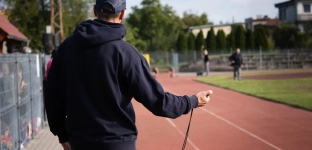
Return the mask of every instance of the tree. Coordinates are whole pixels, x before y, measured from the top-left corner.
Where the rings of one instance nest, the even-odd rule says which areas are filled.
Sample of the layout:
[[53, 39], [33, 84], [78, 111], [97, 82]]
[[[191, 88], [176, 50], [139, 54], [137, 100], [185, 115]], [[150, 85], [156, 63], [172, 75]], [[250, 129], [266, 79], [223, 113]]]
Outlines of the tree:
[[160, 50], [176, 49], [176, 41], [178, 37], [178, 34], [182, 28], [181, 25], [182, 23], [180, 19], [176, 14], [174, 10], [168, 5], [163, 6], [159, 0], [143, 0], [141, 4], [142, 8], [136, 6], [132, 7], [132, 11], [126, 19], [130, 26], [140, 29], [138, 32], [139, 37], [137, 37], [147, 43], [147, 50], [151, 51]]
[[260, 50], [260, 48], [263, 50], [268, 50], [268, 44], [267, 37], [265, 31], [265, 29], [261, 26], [257, 28], [256, 27], [255, 34], [255, 48], [258, 50]]
[[236, 28], [235, 35], [235, 44], [236, 48], [240, 48], [241, 50], [245, 50], [245, 39], [246, 41], [244, 27], [242, 25], [238, 25]]
[[201, 51], [203, 45], [204, 46], [205, 46], [205, 42], [203, 32], [201, 29], [197, 36], [195, 44], [196, 51]]
[[246, 46], [246, 50], [253, 50], [254, 48], [254, 36], [252, 30], [250, 30], [250, 29], [246, 31], [246, 44], [245, 42]]
[[[19, 1], [13, 0], [5, 0], [6, 4], [11, 11], [8, 18], [13, 25], [14, 25], [31, 40], [30, 47], [34, 49], [43, 49], [42, 40], [41, 42], [42, 36], [46, 30], [46, 26], [50, 24], [50, 5], [49, 1], [43, 0], [17, 0]], [[87, 5], [87, 1], [83, 0], [68, 0], [63, 2], [63, 22], [64, 36], [66, 37], [72, 33], [77, 25], [82, 21], [86, 20], [87, 16], [88, 7]]]
[[48, 12], [47, 5], [44, 1], [45, 0], [31, 0], [23, 1], [9, 0], [5, 0], [5, 2], [11, 11], [8, 17], [9, 21], [15, 26], [30, 40], [31, 40], [30, 45], [31, 48], [36, 49], [43, 49], [43, 44], [42, 46], [41, 38], [43, 34], [45, 31], [46, 25], [50, 24], [50, 13]]
[[231, 33], [227, 35], [226, 41], [227, 49], [231, 50], [232, 48], [232, 50], [235, 49], [235, 39], [233, 35], [233, 32], [231, 32]]
[[211, 29], [208, 31], [206, 39], [206, 45], [207, 49], [212, 50], [210, 51], [215, 51], [216, 49], [216, 37], [214, 32], [214, 28], [212, 26]]
[[311, 42], [311, 37], [310, 33], [312, 32], [301, 33], [299, 29], [293, 24], [282, 24], [282, 26], [276, 28], [273, 33], [273, 38], [275, 42], [275, 48], [287, 49], [288, 48], [309, 48], [309, 46]]
[[195, 35], [191, 32], [190, 31], [188, 38], [188, 50], [190, 51], [194, 51], [195, 49]]
[[[84, 0], [65, 0], [67, 1], [62, 1], [63, 5], [63, 22], [64, 36], [65, 38], [72, 34], [72, 33], [75, 29], [77, 25], [88, 18], [88, 13], [84, 13], [89, 11], [88, 10], [89, 8], [86, 1]], [[81, 12], [85, 12], [83, 13]]]
[[208, 21], [208, 17], [206, 13], [204, 13], [200, 15], [199, 16], [195, 14], [190, 11], [190, 12], [185, 11], [183, 14], [182, 20], [183, 26], [183, 28], [186, 28], [191, 26], [208, 25], [208, 24], [212, 25], [212, 23]]
[[227, 46], [226, 44], [227, 40], [226, 42], [226, 36], [223, 30], [218, 30], [216, 40], [216, 49], [219, 50], [225, 50], [226, 46]]
[[145, 42], [141, 39], [139, 37], [138, 33], [139, 29], [134, 27], [132, 27], [126, 22], [124, 22], [124, 24], [127, 28], [127, 33], [125, 39], [125, 40], [136, 48], [140, 51], [142, 51], [146, 50], [146, 46], [147, 46]]
[[187, 51], [187, 41], [184, 33], [182, 32], [180, 32], [177, 42], [177, 51]]

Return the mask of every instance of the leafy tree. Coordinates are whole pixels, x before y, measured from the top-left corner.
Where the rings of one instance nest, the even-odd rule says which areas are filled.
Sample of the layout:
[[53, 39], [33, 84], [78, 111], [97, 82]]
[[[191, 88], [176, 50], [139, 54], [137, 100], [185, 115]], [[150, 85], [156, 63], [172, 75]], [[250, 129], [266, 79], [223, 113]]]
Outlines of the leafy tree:
[[206, 45], [207, 49], [212, 50], [210, 51], [215, 51], [216, 49], [216, 37], [214, 32], [214, 28], [212, 26], [211, 29], [208, 31], [206, 39]]
[[285, 49], [292, 48], [309, 48], [311, 44], [312, 40], [312, 36], [309, 34], [312, 33], [308, 31], [304, 33], [301, 33], [299, 29], [293, 24], [283, 24], [283, 25], [275, 29], [273, 33], [273, 38], [275, 42], [275, 48]]
[[244, 27], [242, 25], [238, 25], [236, 28], [235, 35], [235, 44], [236, 48], [240, 48], [241, 50], [245, 50], [245, 39], [246, 41]]
[[265, 29], [261, 26], [257, 28], [256, 27], [255, 34], [255, 47], [257, 50], [261, 50], [259, 49], [262, 48], [262, 50], [268, 50], [268, 44], [267, 37], [265, 31]]
[[267, 39], [268, 43], [268, 50], [273, 50], [274, 48], [274, 43], [272, 37], [270, 37]]
[[206, 13], [200, 14], [202, 15], [197, 15], [191, 12], [192, 11], [188, 12], [186, 10], [183, 14], [182, 21], [185, 29], [186, 28], [191, 26], [208, 25], [208, 24], [212, 25], [212, 23], [208, 21], [208, 17]]
[[233, 32], [231, 32], [231, 33], [227, 35], [226, 40], [226, 45], [227, 49], [230, 49], [228, 50], [232, 49], [232, 51], [235, 47], [235, 39], [233, 35]]
[[147, 46], [145, 42], [141, 39], [139, 37], [138, 33], [139, 29], [134, 27], [132, 27], [126, 22], [124, 22], [124, 24], [127, 28], [127, 33], [125, 39], [126, 41], [135, 47], [140, 51], [142, 51], [146, 50], [146, 46]]
[[[62, 1], [63, 3], [63, 24], [64, 36], [65, 38], [71, 34], [75, 29], [77, 25], [88, 18], [88, 13], [84, 13], [89, 11], [88, 10], [89, 8], [86, 1], [84, 0], [65, 0], [67, 1]], [[83, 13], [81, 12], [85, 12]]]
[[190, 51], [194, 51], [195, 49], [195, 35], [191, 32], [190, 31], [188, 38], [188, 50]]
[[203, 32], [201, 29], [197, 36], [195, 44], [196, 51], [201, 51], [203, 45], [204, 46], [205, 46], [205, 42]]
[[[8, 17], [9, 20], [23, 33], [31, 40], [30, 47], [34, 49], [43, 49], [42, 40], [41, 42], [42, 36], [46, 30], [46, 26], [50, 24], [50, 5], [49, 1], [45, 0], [4, 0], [6, 4], [11, 11]], [[63, 22], [64, 36], [66, 37], [73, 32], [75, 28], [79, 23], [87, 18], [87, 13], [83, 13], [88, 11], [87, 1], [83, 0], [68, 0], [63, 2]]]
[[44, 1], [45, 0], [31, 0], [23, 1], [9, 0], [5, 0], [5, 2], [11, 11], [8, 17], [9, 21], [15, 26], [30, 40], [31, 40], [30, 45], [30, 47], [39, 49], [43, 49], [43, 46], [41, 40], [42, 34], [46, 32], [45, 31], [46, 25], [50, 25], [50, 14], [47, 9], [48, 8]]
[[175, 12], [171, 7], [167, 5], [163, 6], [159, 0], [143, 0], [141, 4], [142, 8], [136, 6], [132, 8], [133, 12], [125, 20], [133, 27], [140, 29], [138, 32], [139, 38], [144, 41], [147, 45], [147, 50], [151, 51], [156, 50], [161, 50], [176, 49], [176, 45], [175, 43], [177, 39], [178, 35], [181, 29], [181, 25], [182, 23], [180, 19]]
[[246, 46], [246, 50], [253, 50], [254, 48], [254, 36], [252, 30], [250, 30], [250, 29], [246, 31], [246, 44], [245, 42]]
[[184, 33], [182, 32], [180, 32], [177, 42], [177, 51], [187, 51], [187, 40]]
[[226, 36], [224, 31], [222, 30], [218, 30], [216, 40], [217, 45], [216, 43], [216, 49], [219, 50], [225, 50], [226, 46], [226, 41], [227, 43], [226, 38]]

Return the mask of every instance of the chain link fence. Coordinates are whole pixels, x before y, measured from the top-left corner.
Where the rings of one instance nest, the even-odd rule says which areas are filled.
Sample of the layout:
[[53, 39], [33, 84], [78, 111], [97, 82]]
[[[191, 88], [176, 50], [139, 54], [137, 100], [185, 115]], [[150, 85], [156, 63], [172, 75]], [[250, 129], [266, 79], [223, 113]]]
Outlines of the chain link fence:
[[43, 68], [41, 68], [45, 63], [43, 55], [37, 54], [10, 54], [0, 55], [0, 123], [1, 135], [0, 150], [19, 150], [24, 148], [29, 142], [32, 139], [36, 136], [38, 132], [43, 126], [43, 119], [44, 115], [42, 83], [43, 79]]
[[[299, 69], [312, 68], [312, 50], [282, 50], [266, 51], [258, 50], [256, 51], [246, 50], [241, 52], [244, 61], [244, 65], [242, 69], [247, 70], [263, 70], [286, 69]], [[158, 67], [160, 71], [164, 72], [168, 72], [169, 67], [173, 67], [178, 72], [191, 72], [204, 71], [204, 57], [203, 52], [199, 51], [192, 51], [190, 52], [147, 52], [150, 56], [151, 63], [151, 67]], [[235, 51], [223, 51], [217, 52], [213, 51], [209, 52], [210, 64], [210, 71], [231, 71], [232, 68], [228, 59], [229, 57]]]

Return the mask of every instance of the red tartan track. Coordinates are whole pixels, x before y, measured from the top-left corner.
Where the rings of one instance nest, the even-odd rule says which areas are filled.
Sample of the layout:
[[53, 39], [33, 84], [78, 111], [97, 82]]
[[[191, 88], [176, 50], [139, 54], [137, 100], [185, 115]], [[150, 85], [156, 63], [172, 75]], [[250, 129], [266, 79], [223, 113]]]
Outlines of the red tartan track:
[[[183, 77], [169, 78], [167, 74], [163, 74], [157, 78], [161, 83], [166, 91], [178, 95], [191, 95], [203, 90], [211, 89], [215, 93], [211, 96], [211, 100], [208, 105], [202, 108], [195, 109], [193, 113], [193, 117], [189, 134], [189, 140], [186, 147], [187, 150], [192, 150], [196, 149], [205, 150], [279, 150], [312, 150], [312, 113], [307, 111], [263, 100], [253, 97], [227, 90], [192, 81], [192, 77]], [[181, 150], [189, 119], [189, 114], [176, 119], [168, 119], [155, 116], [140, 104], [133, 100], [137, 118], [136, 122], [139, 132], [137, 144], [137, 150]]]

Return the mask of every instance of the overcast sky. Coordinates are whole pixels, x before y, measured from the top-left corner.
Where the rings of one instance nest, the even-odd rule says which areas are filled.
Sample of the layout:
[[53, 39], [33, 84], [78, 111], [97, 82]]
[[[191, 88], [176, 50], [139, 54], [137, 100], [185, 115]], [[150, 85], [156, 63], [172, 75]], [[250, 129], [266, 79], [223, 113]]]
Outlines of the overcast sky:
[[[257, 15], [263, 15], [261, 16], [267, 15], [271, 18], [275, 18], [278, 17], [278, 9], [274, 5], [274, 4], [287, 1], [289, 0], [160, 0], [162, 4], [169, 4], [176, 11], [179, 16], [182, 16], [183, 12], [189, 10], [195, 13], [200, 14], [204, 12], [208, 13], [208, 20], [215, 24], [219, 24], [221, 20], [223, 23], [228, 22], [232, 22], [232, 16], [235, 22], [244, 22], [245, 19], [251, 17], [256, 18]], [[139, 6], [142, 0], [127, 0], [127, 6], [128, 14], [131, 10], [131, 7], [136, 5]]]

